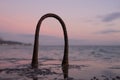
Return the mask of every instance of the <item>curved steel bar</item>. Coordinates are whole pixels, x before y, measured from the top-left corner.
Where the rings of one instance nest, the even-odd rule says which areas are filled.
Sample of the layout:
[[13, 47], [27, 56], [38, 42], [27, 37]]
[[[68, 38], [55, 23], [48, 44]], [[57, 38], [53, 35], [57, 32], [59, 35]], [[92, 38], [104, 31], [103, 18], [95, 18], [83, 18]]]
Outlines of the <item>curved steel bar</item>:
[[35, 37], [34, 44], [33, 54], [31, 66], [33, 67], [31, 68], [38, 68], [38, 53], [39, 39], [39, 35], [40, 27], [42, 22], [45, 18], [52, 17], [58, 20], [61, 24], [63, 30], [64, 36], [64, 53], [62, 63], [62, 67], [64, 65], [68, 65], [68, 47], [69, 49], [68, 41], [68, 37], [66, 28], [65, 24], [61, 18], [57, 15], [52, 13], [48, 13], [48, 14], [43, 15], [38, 22], [37, 26], [36, 27]]

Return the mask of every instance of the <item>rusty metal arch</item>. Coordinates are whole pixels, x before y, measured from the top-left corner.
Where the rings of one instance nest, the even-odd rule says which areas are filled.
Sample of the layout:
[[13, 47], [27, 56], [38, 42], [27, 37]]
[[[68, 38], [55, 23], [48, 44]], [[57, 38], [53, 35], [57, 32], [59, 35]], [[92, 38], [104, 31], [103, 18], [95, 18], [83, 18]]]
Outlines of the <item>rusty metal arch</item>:
[[38, 68], [38, 53], [39, 39], [39, 35], [40, 27], [42, 22], [45, 18], [52, 17], [58, 20], [61, 24], [63, 30], [64, 38], [64, 53], [62, 62], [62, 66], [67, 65], [68, 65], [68, 47], [69, 49], [68, 41], [68, 37], [66, 27], [64, 21], [57, 15], [52, 13], [48, 13], [48, 14], [43, 15], [38, 22], [38, 23], [36, 27], [35, 38], [34, 42], [33, 55], [31, 64], [32, 68]]

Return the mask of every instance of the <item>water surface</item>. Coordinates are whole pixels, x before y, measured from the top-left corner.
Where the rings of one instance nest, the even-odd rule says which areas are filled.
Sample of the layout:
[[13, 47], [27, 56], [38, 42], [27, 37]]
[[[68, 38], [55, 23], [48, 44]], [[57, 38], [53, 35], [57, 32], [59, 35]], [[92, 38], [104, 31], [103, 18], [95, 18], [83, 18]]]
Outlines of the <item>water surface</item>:
[[[61, 63], [63, 56], [63, 50], [64, 50], [63, 46], [40, 46], [39, 51], [39, 69], [35, 71], [36, 70], [31, 69], [31, 63], [33, 48], [33, 46], [14, 45], [0, 45], [0, 80], [63, 80], [64, 78], [63, 69], [62, 71]], [[119, 78], [120, 72], [120, 46], [70, 46], [69, 51], [69, 66], [68, 73], [69, 79], [67, 80], [89, 80], [99, 78], [99, 80], [103, 80], [108, 78], [108, 80], [112, 80], [113, 78], [117, 80], [120, 80]], [[67, 69], [68, 68], [64, 69], [67, 70]]]

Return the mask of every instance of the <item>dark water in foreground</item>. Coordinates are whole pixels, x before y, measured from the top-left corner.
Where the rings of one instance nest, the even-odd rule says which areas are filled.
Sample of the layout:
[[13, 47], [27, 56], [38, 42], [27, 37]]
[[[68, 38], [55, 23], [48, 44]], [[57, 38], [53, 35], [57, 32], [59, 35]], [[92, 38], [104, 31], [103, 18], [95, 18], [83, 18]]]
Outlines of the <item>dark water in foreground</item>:
[[[61, 46], [43, 46], [39, 48], [39, 69], [37, 70], [33, 70], [30, 65], [31, 63], [33, 48], [32, 46], [8, 45], [0, 45], [0, 80], [64, 80], [64, 74], [62, 70], [61, 63], [63, 55], [63, 47]], [[120, 80], [120, 46], [71, 46], [69, 50], [69, 63], [70, 65], [68, 71], [69, 80], [98, 80], [95, 78], [98, 78], [100, 80]], [[67, 70], [67, 69], [68, 68], [64, 69]]]

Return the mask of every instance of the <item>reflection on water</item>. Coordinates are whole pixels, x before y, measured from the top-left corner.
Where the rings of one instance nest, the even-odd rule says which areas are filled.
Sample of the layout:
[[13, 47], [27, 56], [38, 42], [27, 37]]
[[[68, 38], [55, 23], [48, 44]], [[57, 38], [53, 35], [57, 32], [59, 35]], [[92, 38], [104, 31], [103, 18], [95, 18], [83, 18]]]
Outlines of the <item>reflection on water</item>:
[[33, 77], [33, 80], [38, 80], [38, 79], [37, 75]]
[[62, 65], [63, 76], [64, 74], [64, 79], [68, 79], [68, 74], [69, 70], [68, 72], [69, 65], [64, 65], [63, 67]]
[[[68, 80], [69, 79], [68, 72], [69, 74], [68, 68], [69, 70], [69, 65], [65, 65], [61, 67], [63, 72], [63, 76], [64, 80]], [[33, 76], [33, 80], [38, 80], [38, 76], [37, 78], [38, 75], [37, 74]], [[37, 69], [36, 68], [36, 70], [37, 70]], [[34, 69], [34, 71], [35, 71], [35, 70]]]
[[[69, 74], [68, 68], [69, 70], [69, 65], [65, 65], [61, 67], [63, 72], [63, 74], [64, 78], [63, 76], [64, 80], [68, 80], [69, 78], [68, 74]], [[34, 75], [33, 78], [33, 80], [38, 80], [38, 79], [37, 75]], [[36, 68], [36, 70], [37, 70], [37, 69]]]

